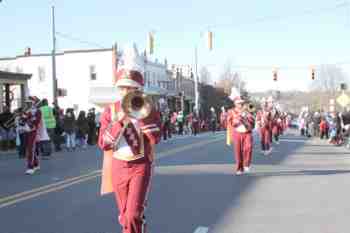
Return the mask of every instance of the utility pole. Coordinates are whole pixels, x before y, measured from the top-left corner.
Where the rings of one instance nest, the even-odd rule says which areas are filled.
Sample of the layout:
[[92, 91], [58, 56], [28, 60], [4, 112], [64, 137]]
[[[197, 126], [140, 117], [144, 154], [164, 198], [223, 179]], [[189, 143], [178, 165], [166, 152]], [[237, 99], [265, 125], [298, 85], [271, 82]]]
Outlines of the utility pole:
[[52, 7], [52, 37], [53, 41], [52, 58], [52, 84], [53, 98], [53, 102], [56, 106], [58, 104], [57, 101], [57, 87], [56, 68], [56, 39], [55, 20], [55, 9], [53, 5]]
[[195, 105], [196, 115], [199, 116], [199, 96], [198, 79], [198, 54], [197, 45], [195, 48], [195, 75], [194, 79], [195, 89]]

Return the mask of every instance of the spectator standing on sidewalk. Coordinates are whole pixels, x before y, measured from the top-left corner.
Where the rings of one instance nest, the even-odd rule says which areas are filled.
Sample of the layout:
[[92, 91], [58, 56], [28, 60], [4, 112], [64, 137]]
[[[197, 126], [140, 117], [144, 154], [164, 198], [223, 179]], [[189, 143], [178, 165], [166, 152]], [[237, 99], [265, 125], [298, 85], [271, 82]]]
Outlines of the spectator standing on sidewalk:
[[178, 133], [177, 128], [176, 130], [177, 120], [177, 114], [176, 112], [172, 112], [170, 115], [171, 117], [170, 121], [171, 125], [171, 130], [173, 134], [174, 134]]
[[8, 122], [13, 118], [13, 114], [9, 111], [11, 110], [6, 106], [3, 107], [3, 111], [0, 115], [0, 120], [1, 136], [0, 140], [1, 146], [1, 150], [7, 151], [11, 147], [10, 143], [11, 133], [11, 128], [7, 128], [9, 127], [5, 124]]
[[210, 124], [211, 130], [214, 134], [215, 133], [217, 125], [217, 117], [214, 107], [211, 107], [210, 120]]
[[192, 132], [195, 137], [197, 135], [199, 131], [199, 126], [200, 128], [199, 123], [200, 125], [199, 119], [199, 118], [195, 112], [194, 112], [192, 116]]
[[96, 142], [96, 123], [95, 119], [96, 117], [95, 112], [95, 108], [91, 108], [88, 113], [87, 117], [89, 128], [88, 137], [88, 141], [86, 142], [90, 145], [94, 145]]
[[166, 141], [169, 138], [171, 138], [171, 123], [169, 109], [166, 109], [161, 115], [162, 123], [162, 128], [161, 126], [162, 131], [163, 139], [164, 140]]
[[328, 138], [328, 125], [326, 119], [323, 117], [321, 117], [321, 119], [319, 127], [320, 135], [320, 139], [326, 138], [327, 140]]
[[75, 150], [76, 142], [75, 144], [75, 139], [76, 121], [73, 109], [69, 108], [66, 110], [66, 114], [64, 118], [64, 122], [63, 125], [66, 138], [66, 148], [68, 151], [72, 151]]
[[321, 121], [321, 116], [320, 111], [321, 110], [317, 111], [313, 114], [313, 119], [312, 117], [314, 132], [313, 136], [318, 137], [320, 136], [319, 126]]
[[99, 137], [100, 125], [100, 120], [101, 114], [102, 113], [98, 112], [96, 114], [95, 112], [95, 117], [96, 133], [95, 140], [97, 144], [97, 141]]
[[25, 115], [22, 108], [19, 108], [17, 111], [17, 115], [15, 119], [16, 131], [16, 144], [19, 157], [20, 158], [25, 158], [26, 154], [26, 142], [28, 133], [30, 130], [25, 120]]
[[86, 148], [87, 144], [87, 139], [89, 128], [88, 122], [87, 120], [85, 111], [80, 111], [76, 124], [77, 128], [77, 134], [76, 136], [78, 144], [79, 147]]
[[178, 133], [179, 135], [183, 135], [184, 120], [184, 116], [183, 111], [179, 111], [177, 115], [177, 120], [176, 118], [178, 125]]
[[63, 112], [59, 107], [58, 105], [54, 104], [53, 113], [55, 118], [56, 126], [54, 130], [53, 141], [55, 149], [56, 152], [61, 151], [61, 145], [64, 140], [61, 139], [64, 137], [60, 136], [64, 133], [63, 126], [63, 122], [64, 116]]
[[40, 110], [42, 114], [43, 120], [45, 124], [47, 132], [49, 137], [49, 142], [43, 141], [41, 145], [42, 146], [41, 150], [43, 151], [43, 150], [47, 151], [43, 154], [47, 154], [45, 155], [50, 156], [52, 149], [52, 143], [54, 142], [55, 136], [56, 121], [54, 113], [54, 109], [52, 107], [48, 106], [48, 101], [47, 99], [43, 99], [42, 101], [42, 105], [40, 108]]

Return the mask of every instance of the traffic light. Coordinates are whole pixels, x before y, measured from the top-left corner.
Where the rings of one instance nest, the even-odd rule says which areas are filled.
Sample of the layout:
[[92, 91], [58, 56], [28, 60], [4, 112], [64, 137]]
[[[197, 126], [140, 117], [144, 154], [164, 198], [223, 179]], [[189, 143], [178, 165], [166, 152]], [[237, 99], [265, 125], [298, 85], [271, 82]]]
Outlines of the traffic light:
[[347, 84], [345, 83], [341, 83], [340, 85], [340, 89], [343, 91], [347, 90]]
[[211, 51], [213, 48], [213, 33], [210, 31], [208, 31], [208, 49]]
[[315, 80], [315, 70], [313, 67], [311, 71], [311, 76], [312, 80]]
[[277, 70], [274, 70], [273, 73], [273, 81], [277, 81], [278, 79], [278, 77]]
[[62, 97], [67, 96], [67, 90], [63, 88], [57, 88], [57, 95], [58, 97]]
[[149, 53], [152, 54], [153, 54], [154, 50], [154, 36], [152, 32], [149, 32], [149, 36], [148, 40], [149, 44]]

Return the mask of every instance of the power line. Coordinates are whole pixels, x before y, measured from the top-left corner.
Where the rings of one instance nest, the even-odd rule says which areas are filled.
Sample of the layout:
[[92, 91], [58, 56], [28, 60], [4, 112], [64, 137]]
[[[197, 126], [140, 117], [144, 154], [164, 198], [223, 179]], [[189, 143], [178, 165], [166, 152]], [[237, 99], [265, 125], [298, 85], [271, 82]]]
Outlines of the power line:
[[209, 26], [207, 27], [211, 29], [215, 28], [228, 27], [236, 27], [250, 25], [258, 23], [261, 23], [269, 21], [275, 21], [279, 20], [279, 21], [291, 18], [309, 15], [315, 15], [320, 13], [321, 12], [327, 12], [333, 10], [337, 10], [341, 8], [349, 6], [349, 1], [345, 1], [340, 3], [333, 7], [329, 7], [321, 8], [313, 10], [314, 9], [308, 9], [303, 11], [298, 14], [286, 16], [279, 16], [281, 15], [275, 16], [271, 16], [261, 17], [257, 18], [250, 22], [248, 22], [237, 24], [231, 23], [233, 24], [216, 24]]
[[[350, 65], [350, 61], [341, 61], [343, 62], [331, 63], [327, 63], [315, 65], [303, 66], [296, 66], [290, 65], [292, 66], [284, 65], [279, 66], [275, 65], [276, 66], [268, 65], [262, 66], [256, 65], [258, 66], [250, 65], [231, 65], [230, 68], [240, 70], [267, 70], [272, 71], [273, 69], [280, 70], [309, 70], [312, 68], [317, 69], [321, 67], [323, 65]], [[219, 65], [209, 64], [211, 65], [207, 65], [204, 67], [217, 66]]]
[[74, 37], [66, 33], [56, 32], [56, 36], [57, 35], [63, 38], [73, 41], [83, 44], [87, 44], [88, 45], [97, 47], [102, 49], [106, 48], [106, 47], [94, 42], [92, 42], [80, 39], [76, 37]]

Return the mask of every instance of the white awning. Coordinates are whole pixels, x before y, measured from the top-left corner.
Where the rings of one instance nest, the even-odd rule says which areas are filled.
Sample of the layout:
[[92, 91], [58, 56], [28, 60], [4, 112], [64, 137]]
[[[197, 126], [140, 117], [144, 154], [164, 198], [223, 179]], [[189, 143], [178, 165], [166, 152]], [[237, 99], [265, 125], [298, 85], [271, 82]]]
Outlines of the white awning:
[[121, 98], [119, 96], [118, 94], [118, 90], [116, 87], [112, 86], [106, 87], [108, 86], [101, 86], [99, 87], [90, 87], [89, 94], [89, 102], [100, 106], [113, 103]]

